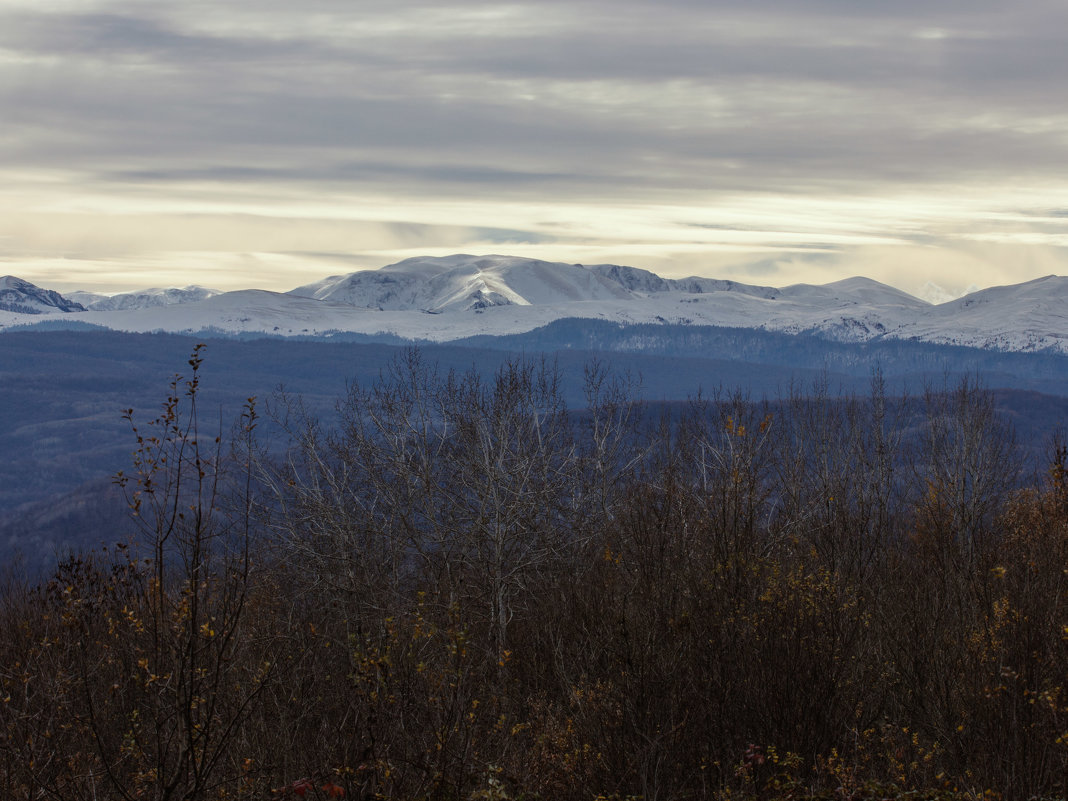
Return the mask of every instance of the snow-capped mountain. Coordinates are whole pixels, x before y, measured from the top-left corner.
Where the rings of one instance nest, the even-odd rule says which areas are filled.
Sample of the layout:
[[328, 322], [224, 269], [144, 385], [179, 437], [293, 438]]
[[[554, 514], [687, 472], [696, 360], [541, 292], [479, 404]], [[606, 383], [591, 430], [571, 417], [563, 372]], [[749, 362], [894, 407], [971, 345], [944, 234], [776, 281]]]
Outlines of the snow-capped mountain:
[[1068, 278], [1051, 275], [1019, 284], [984, 289], [932, 308], [930, 313], [915, 322], [910, 331], [911, 338], [943, 344], [966, 344], [998, 350], [1054, 350], [1068, 353]]
[[380, 310], [420, 310], [434, 313], [472, 310], [505, 305], [543, 305], [588, 301], [633, 300], [655, 293], [678, 292], [693, 294], [733, 291], [765, 298], [775, 297], [781, 290], [707, 278], [666, 279], [644, 269], [608, 264], [588, 265], [557, 263], [507, 256], [474, 256], [462, 254], [442, 258], [417, 257], [381, 268], [331, 277], [291, 290], [289, 294], [344, 303], [352, 306]]
[[632, 293], [619, 283], [593, 270], [573, 265], [502, 256], [479, 257], [460, 255], [442, 258], [413, 258], [381, 268], [332, 277], [292, 290], [289, 294], [377, 310], [421, 310], [435, 313], [473, 310], [496, 306], [550, 304], [578, 301], [628, 299]]
[[57, 312], [68, 312], [85, 311], [85, 307], [66, 298], [57, 292], [40, 288], [31, 283], [13, 276], [2, 276], [0, 280], [0, 310], [22, 314], [43, 314]]
[[108, 311], [151, 308], [197, 302], [221, 293], [221, 291], [193, 285], [182, 288], [155, 288], [111, 295], [82, 291], [69, 292], [66, 297], [84, 306], [86, 310], [99, 311]]
[[[507, 335], [529, 331], [560, 319], [593, 319], [629, 323], [725, 326], [810, 334], [845, 342], [863, 342], [881, 338], [910, 339], [1004, 350], [1048, 350], [1068, 353], [1068, 278], [1052, 276], [1016, 286], [991, 288], [936, 306], [873, 280], [857, 277], [822, 285], [799, 284], [782, 288], [755, 286], [708, 278], [667, 279], [635, 267], [555, 263], [514, 257], [457, 255], [441, 258], [413, 258], [381, 268], [332, 277], [283, 293], [247, 290], [217, 294], [199, 300], [172, 305], [101, 308], [62, 316], [67, 319], [124, 331], [322, 336], [342, 332], [444, 342], [477, 335]], [[0, 313], [0, 326], [33, 323], [22, 314]]]

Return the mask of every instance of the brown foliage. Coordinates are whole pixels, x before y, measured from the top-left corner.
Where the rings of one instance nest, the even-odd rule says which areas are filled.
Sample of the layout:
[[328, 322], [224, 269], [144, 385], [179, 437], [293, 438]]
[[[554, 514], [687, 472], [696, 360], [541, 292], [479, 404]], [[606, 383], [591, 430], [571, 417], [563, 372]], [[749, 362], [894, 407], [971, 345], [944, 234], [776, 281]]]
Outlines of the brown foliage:
[[[1068, 538], [1062, 449], [1046, 486], [1012, 492], [1011, 444], [981, 390], [970, 384], [926, 398], [927, 420], [893, 418], [877, 380], [871, 398], [831, 400], [820, 387], [770, 406], [732, 395], [696, 402], [683, 419], [646, 426], [627, 386], [595, 367], [588, 373], [589, 409], [578, 416], [565, 410], [549, 366], [514, 363], [493, 377], [439, 376], [412, 353], [375, 387], [351, 390], [336, 426], [322, 426], [289, 407], [293, 448], [284, 460], [255, 459], [251, 403], [232, 455], [200, 431], [196, 411], [198, 350], [188, 382], [175, 381], [160, 418], [134, 432], [138, 445], [133, 474], [122, 478], [143, 533], [131, 548], [67, 561], [43, 587], [9, 580], [0, 601], [0, 789], [7, 798], [214, 798], [583, 799], [976, 797], [986, 791], [1011, 799], [1068, 792]], [[907, 430], [925, 431], [909, 456]]]

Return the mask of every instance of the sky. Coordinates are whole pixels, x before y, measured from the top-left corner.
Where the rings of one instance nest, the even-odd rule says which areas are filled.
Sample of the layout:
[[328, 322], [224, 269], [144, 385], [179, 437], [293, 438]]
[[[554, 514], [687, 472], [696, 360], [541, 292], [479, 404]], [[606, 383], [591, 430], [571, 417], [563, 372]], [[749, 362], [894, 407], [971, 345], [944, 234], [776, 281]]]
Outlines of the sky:
[[1061, 0], [744, 0], [559, 0], [464, 2], [337, 0], [0, 0], [0, 271], [53, 289], [111, 291], [183, 285], [284, 290], [331, 275], [382, 266], [415, 255], [499, 253], [568, 262], [629, 264], [670, 276], [701, 275], [776, 286], [865, 275], [934, 301], [975, 289], [1068, 272], [1068, 4]]

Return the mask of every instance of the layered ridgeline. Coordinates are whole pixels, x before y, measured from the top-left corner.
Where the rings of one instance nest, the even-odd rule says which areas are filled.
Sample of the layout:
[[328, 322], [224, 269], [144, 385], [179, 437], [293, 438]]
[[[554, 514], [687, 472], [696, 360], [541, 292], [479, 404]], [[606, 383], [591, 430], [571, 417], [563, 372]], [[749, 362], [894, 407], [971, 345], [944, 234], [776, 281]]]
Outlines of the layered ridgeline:
[[27, 300], [47, 291], [8, 277], [0, 313], [0, 330], [28, 326], [43, 328], [92, 326], [128, 332], [323, 337], [354, 335], [385, 342], [401, 340], [447, 342], [479, 336], [507, 336], [533, 331], [558, 320], [582, 319], [624, 324], [737, 327], [797, 334], [807, 333], [838, 342], [867, 342], [884, 339], [909, 340], [1001, 350], [1068, 352], [1068, 277], [1050, 276], [1017, 285], [985, 289], [937, 306], [870, 279], [856, 277], [823, 285], [798, 284], [780, 289], [707, 278], [666, 279], [636, 267], [555, 263], [515, 257], [457, 255], [438, 258], [418, 257], [377, 269], [334, 276], [282, 293], [253, 290], [218, 293], [195, 286], [179, 290], [150, 290], [108, 298], [77, 293], [45, 307]]

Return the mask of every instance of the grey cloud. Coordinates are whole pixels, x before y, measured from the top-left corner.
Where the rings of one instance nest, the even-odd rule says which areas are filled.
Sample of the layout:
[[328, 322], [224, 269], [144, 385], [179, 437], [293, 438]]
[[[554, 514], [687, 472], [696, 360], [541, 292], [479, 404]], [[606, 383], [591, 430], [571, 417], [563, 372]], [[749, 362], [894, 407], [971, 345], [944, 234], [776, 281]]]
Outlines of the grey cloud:
[[[0, 109], [9, 133], [0, 150], [11, 163], [73, 169], [85, 177], [146, 184], [218, 179], [242, 183], [391, 185], [414, 194], [443, 190], [476, 193], [491, 185], [520, 193], [593, 197], [631, 187], [646, 197], [733, 190], [801, 191], [832, 184], [915, 183], [1037, 175], [1068, 158], [1057, 116], [1063, 107], [1062, 75], [1068, 74], [1068, 8], [1051, 0], [1006, 4], [991, 0], [903, 1], [894, 4], [833, 0], [727, 2], [538, 0], [536, 4], [457, 3], [449, 6], [452, 22], [436, 28], [441, 4], [406, 0], [345, 5], [319, 0], [303, 4], [258, 2], [158, 4], [102, 2], [85, 15], [0, 13], [0, 45], [40, 61], [0, 64]], [[306, 23], [323, 16], [322, 31]]]
[[92, 56], [113, 62], [133, 58], [149, 63], [180, 64], [195, 68], [206, 62], [238, 62], [254, 58], [296, 57], [306, 52], [300, 43], [285, 39], [267, 40], [255, 37], [215, 36], [189, 32], [165, 19], [145, 16], [143, 10], [137, 15], [125, 16], [114, 13], [57, 14], [41, 12], [0, 15], [4, 23], [0, 31], [0, 46], [7, 50], [27, 54], [58, 55], [71, 60]]
[[[909, 16], [895, 3], [895, 13], [859, 17], [843, 12], [848, 8], [882, 6], [862, 3], [809, 3], [772, 16], [758, 6], [718, 8], [716, 4], [612, 3], [611, 11], [594, 3], [556, 4], [557, 23], [545, 30], [507, 27], [490, 34], [402, 25], [388, 36], [355, 34], [339, 39], [313, 39], [306, 33], [288, 31], [282, 16], [277, 30], [211, 35], [193, 32], [179, 20], [105, 13], [73, 16], [25, 15], [7, 20], [6, 47], [41, 52], [96, 55], [113, 59], [135, 55], [193, 71], [222, 61], [240, 70], [246, 62], [274, 61], [294, 67], [290, 80], [300, 82], [300, 70], [322, 66], [438, 76], [464, 74], [543, 80], [617, 79], [649, 82], [677, 78], [714, 81], [747, 77], [826, 81], [850, 85], [905, 85], [954, 80], [1003, 83], [1048, 76], [1068, 60], [1058, 36], [1048, 34], [1068, 19], [1068, 11], [984, 17], [982, 13]], [[947, 21], [947, 38], [929, 42], [912, 36], [921, 25]], [[829, 31], [806, 17], [806, 6], [833, 12]], [[738, 35], [755, 20], [759, 22], [760, 35]], [[953, 35], [957, 24], [967, 24], [968, 36]], [[392, 13], [414, 6], [398, 3]], [[540, 3], [533, 11], [546, 15]], [[351, 13], [338, 19], [360, 19]]]
[[[154, 20], [138, 17], [126, 17], [114, 14], [85, 14], [58, 16], [51, 14], [38, 13], [21, 15], [7, 20], [2, 40], [6, 48], [24, 52], [49, 53], [62, 53], [69, 57], [81, 54], [99, 54], [112, 58], [129, 55], [201, 57], [211, 55], [216, 49], [209, 38], [184, 35]], [[232, 47], [233, 41], [219, 44]]]
[[220, 166], [165, 170], [128, 170], [100, 174], [97, 178], [107, 183], [162, 184], [192, 182], [208, 182], [266, 184], [281, 182], [305, 182], [324, 184], [413, 181], [419, 182], [428, 180], [445, 184], [474, 185], [480, 188], [536, 185], [546, 187], [590, 182], [617, 186], [625, 181], [623, 176], [541, 172], [526, 172], [473, 165], [429, 165], [425, 166], [377, 161], [367, 161], [358, 163], [319, 164], [289, 168], [271, 167]]
[[[732, 267], [732, 273], [770, 281], [775, 281], [774, 276], [783, 272], [784, 265], [791, 265], [804, 264], [822, 266], [837, 264], [842, 258], [841, 247], [834, 245], [809, 245], [808, 248], [800, 246], [791, 251], [789, 255], [768, 257], [745, 261]], [[818, 247], [821, 252], [805, 252], [806, 249], [814, 251]]]

